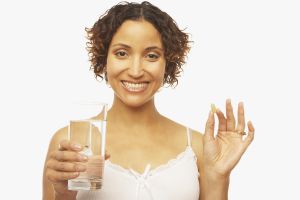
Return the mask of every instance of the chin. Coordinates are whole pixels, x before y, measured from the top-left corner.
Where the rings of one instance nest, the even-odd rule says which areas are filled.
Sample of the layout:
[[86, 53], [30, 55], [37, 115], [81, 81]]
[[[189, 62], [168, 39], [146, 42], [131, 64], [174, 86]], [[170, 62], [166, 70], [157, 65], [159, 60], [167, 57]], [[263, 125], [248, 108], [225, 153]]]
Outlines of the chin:
[[127, 106], [134, 108], [138, 108], [143, 106], [149, 103], [150, 103], [150, 102], [153, 98], [153, 97], [150, 99], [132, 98], [133, 97], [129, 98], [121, 98], [120, 100]]
[[114, 95], [115, 100], [116, 100], [128, 107], [136, 108], [144, 106], [154, 100], [154, 96], [155, 95], [147, 93], [141, 94], [116, 93], [116, 91]]

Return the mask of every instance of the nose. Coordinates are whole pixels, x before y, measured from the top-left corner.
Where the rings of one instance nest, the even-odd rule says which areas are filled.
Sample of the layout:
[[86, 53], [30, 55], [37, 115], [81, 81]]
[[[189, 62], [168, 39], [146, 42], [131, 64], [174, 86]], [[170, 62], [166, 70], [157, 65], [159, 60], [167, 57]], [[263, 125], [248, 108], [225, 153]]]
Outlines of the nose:
[[132, 77], [133, 78], [139, 78], [143, 76], [144, 74], [144, 70], [142, 64], [142, 59], [139, 57], [137, 56], [133, 58], [130, 66], [129, 67], [128, 71], [128, 75]]

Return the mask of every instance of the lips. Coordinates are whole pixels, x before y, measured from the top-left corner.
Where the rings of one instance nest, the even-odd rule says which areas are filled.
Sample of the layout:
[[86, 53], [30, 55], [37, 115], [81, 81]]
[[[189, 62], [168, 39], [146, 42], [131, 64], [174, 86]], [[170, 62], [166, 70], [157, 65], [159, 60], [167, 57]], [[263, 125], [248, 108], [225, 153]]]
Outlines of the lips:
[[147, 89], [147, 88], [149, 84], [150, 83], [146, 81], [140, 82], [132, 82], [123, 80], [122, 82], [121, 80], [122, 84], [122, 85], [127, 91], [132, 92], [142, 92]]

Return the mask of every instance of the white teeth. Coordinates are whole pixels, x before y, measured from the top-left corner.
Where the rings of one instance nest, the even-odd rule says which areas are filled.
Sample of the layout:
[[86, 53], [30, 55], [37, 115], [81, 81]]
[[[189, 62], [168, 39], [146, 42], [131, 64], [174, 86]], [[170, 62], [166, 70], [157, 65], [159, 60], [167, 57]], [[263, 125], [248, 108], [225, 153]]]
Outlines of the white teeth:
[[122, 80], [123, 85], [130, 91], [132, 91], [136, 92], [141, 91], [145, 89], [147, 87], [148, 83], [142, 82], [144, 83], [134, 83], [123, 81]]

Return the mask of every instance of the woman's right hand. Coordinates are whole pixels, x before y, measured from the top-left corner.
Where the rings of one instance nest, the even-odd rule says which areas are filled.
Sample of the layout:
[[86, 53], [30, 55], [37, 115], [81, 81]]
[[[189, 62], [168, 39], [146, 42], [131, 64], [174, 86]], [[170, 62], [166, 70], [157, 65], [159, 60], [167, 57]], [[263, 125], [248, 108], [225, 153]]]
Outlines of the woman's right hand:
[[84, 172], [86, 169], [85, 163], [88, 161], [88, 157], [79, 153], [83, 149], [79, 144], [65, 140], [64, 140], [59, 143], [59, 148], [51, 153], [49, 158], [46, 164], [46, 177], [52, 184], [55, 192], [55, 196], [64, 196], [76, 197], [77, 192], [75, 191], [68, 190], [67, 181], [74, 178], [78, 177], [80, 172]]

